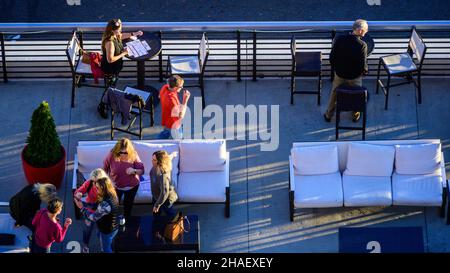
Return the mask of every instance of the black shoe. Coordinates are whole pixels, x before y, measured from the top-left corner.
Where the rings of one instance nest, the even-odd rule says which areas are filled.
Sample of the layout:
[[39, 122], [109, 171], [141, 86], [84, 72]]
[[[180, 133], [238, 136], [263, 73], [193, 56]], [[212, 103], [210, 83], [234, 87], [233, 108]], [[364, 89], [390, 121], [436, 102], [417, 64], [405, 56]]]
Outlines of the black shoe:
[[352, 119], [353, 122], [356, 123], [360, 120], [361, 116], [360, 112], [358, 115], [354, 115]]
[[331, 122], [331, 118], [326, 115], [326, 112], [323, 116], [326, 122]]
[[102, 102], [100, 102], [97, 108], [97, 110], [100, 115], [103, 119], [107, 119], [108, 117], [107, 108], [106, 110], [106, 105]]

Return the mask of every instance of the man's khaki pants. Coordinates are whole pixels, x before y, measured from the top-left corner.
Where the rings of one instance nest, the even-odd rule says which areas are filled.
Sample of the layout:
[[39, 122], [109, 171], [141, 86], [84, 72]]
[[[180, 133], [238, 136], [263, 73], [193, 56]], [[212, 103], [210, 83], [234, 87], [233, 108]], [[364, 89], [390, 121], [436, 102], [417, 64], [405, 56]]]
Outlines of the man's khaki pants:
[[[336, 103], [337, 97], [336, 92], [336, 88], [343, 84], [347, 84], [353, 86], [362, 86], [362, 76], [359, 77], [351, 80], [347, 79], [341, 78], [335, 73], [333, 82], [332, 83], [332, 90], [328, 105], [327, 111], [325, 112], [326, 116], [330, 118], [333, 117], [336, 109]], [[359, 117], [360, 112], [353, 112], [353, 117]]]

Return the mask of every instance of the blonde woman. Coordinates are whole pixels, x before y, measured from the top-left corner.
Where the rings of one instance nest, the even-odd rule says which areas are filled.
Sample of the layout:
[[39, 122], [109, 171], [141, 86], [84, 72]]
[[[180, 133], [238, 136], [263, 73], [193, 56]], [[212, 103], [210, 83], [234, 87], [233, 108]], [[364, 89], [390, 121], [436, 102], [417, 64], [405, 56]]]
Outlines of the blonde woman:
[[172, 158], [177, 154], [173, 152], [170, 156], [166, 151], [155, 151], [152, 156], [152, 164], [153, 166], [150, 172], [151, 188], [153, 199], [153, 213], [158, 216], [161, 212], [161, 210], [165, 212], [167, 216], [173, 217], [175, 214], [173, 207], [174, 202], [178, 199], [178, 197], [171, 180]]
[[33, 231], [32, 221], [37, 211], [39, 211], [42, 202], [47, 203], [53, 199], [57, 196], [56, 187], [51, 184], [47, 184], [35, 183], [37, 184], [28, 185], [10, 199], [9, 203], [10, 209], [10, 214], [12, 218], [16, 220], [16, 227], [24, 225]]
[[[95, 212], [98, 205], [98, 197], [97, 188], [93, 186], [97, 180], [104, 177], [107, 177], [107, 175], [103, 169], [97, 168], [90, 173], [90, 178], [83, 183], [74, 193], [74, 199], [82, 202], [83, 206], [92, 213]], [[85, 219], [85, 224], [83, 228], [83, 244], [82, 253], [89, 253], [89, 247], [88, 247], [90, 239], [93, 229], [94, 225], [87, 219]], [[86, 194], [86, 198], [82, 201], [82, 197]]]
[[112, 243], [114, 238], [117, 234], [119, 225], [118, 220], [119, 203], [114, 186], [108, 177], [102, 177], [93, 182], [97, 192], [97, 201], [98, 205], [95, 211], [93, 212], [84, 206], [82, 202], [76, 199], [75, 200], [76, 205], [80, 208], [82, 213], [87, 220], [97, 224], [102, 251], [105, 253], [112, 253]]
[[[107, 74], [117, 76], [122, 69], [123, 65], [123, 57], [127, 55], [128, 53], [127, 49], [123, 47], [122, 40], [127, 39], [133, 36], [140, 36], [144, 33], [142, 31], [127, 33], [122, 33], [122, 23], [120, 19], [111, 19], [108, 23], [102, 36], [102, 41], [101, 45], [103, 57], [102, 58], [101, 67], [104, 73]], [[114, 79], [115, 81], [118, 79]]]
[[123, 203], [125, 220], [130, 216], [136, 194], [138, 190], [140, 181], [140, 177], [144, 172], [144, 166], [135, 150], [131, 141], [126, 138], [121, 138], [116, 144], [104, 160], [103, 168], [114, 183], [117, 194], [120, 204], [122, 204], [121, 200], [123, 195]]

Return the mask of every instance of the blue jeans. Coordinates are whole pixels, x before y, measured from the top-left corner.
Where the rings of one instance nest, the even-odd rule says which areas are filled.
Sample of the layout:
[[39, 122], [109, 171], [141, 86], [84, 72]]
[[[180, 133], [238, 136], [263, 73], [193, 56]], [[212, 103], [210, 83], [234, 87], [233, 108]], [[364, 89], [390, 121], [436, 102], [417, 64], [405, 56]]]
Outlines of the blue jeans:
[[169, 200], [166, 200], [160, 207], [159, 212], [153, 215], [158, 216], [162, 213], [160, 212], [164, 212], [168, 217], [173, 218], [175, 216], [175, 212], [173, 208], [173, 203], [171, 206]]
[[[162, 130], [158, 136], [158, 139], [182, 139], [183, 135], [183, 130], [181, 126], [180, 128], [176, 129], [170, 129], [164, 128], [163, 131]], [[172, 130], [175, 130], [174, 135], [172, 135]]]
[[99, 234], [101, 247], [103, 253], [112, 253], [112, 244], [114, 237], [117, 235], [118, 231], [117, 229], [109, 234], [104, 234], [100, 232], [97, 234]]
[[[91, 221], [89, 227], [84, 221], [83, 232], [83, 242], [84, 246], [88, 246], [89, 244], [90, 238], [95, 225], [96, 224], [92, 222]], [[88, 220], [83, 220], [86, 221]]]

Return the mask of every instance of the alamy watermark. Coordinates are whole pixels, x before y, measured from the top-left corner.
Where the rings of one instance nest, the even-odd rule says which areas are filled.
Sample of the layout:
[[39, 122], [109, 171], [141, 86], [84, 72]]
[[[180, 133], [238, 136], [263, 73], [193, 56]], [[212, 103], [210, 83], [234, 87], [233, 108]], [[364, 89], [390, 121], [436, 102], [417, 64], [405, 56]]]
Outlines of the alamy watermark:
[[[195, 97], [193, 111], [188, 107], [182, 122], [183, 130], [182, 139], [217, 139], [240, 140], [260, 140], [260, 151], [273, 151], [279, 148], [279, 105], [249, 105], [245, 106], [241, 105], [226, 105], [225, 109], [218, 105], [213, 104], [208, 105], [202, 110], [202, 105], [201, 98]], [[172, 129], [171, 133], [175, 138], [179, 137], [178, 130]], [[203, 124], [204, 118], [209, 119]]]

